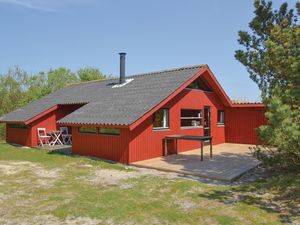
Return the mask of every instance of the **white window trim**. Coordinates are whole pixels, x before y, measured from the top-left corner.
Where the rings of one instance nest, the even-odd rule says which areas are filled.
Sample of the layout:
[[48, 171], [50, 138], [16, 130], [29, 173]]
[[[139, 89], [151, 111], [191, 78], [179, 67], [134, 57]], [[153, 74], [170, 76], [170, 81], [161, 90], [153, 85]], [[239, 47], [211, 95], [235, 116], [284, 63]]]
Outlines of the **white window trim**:
[[171, 129], [168, 127], [153, 127], [153, 131], [168, 131]]
[[181, 119], [187, 120], [192, 119], [190, 120], [195, 119], [202, 119], [204, 117], [181, 117]]
[[196, 129], [203, 128], [203, 126], [182, 126], [179, 128], [184, 129]]

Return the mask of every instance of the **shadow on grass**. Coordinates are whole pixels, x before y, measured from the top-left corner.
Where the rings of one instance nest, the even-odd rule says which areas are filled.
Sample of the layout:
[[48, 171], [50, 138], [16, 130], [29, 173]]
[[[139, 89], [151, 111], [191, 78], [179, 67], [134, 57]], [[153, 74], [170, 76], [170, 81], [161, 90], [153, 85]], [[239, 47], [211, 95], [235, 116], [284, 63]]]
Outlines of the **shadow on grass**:
[[254, 182], [250, 184], [245, 184], [240, 186], [236, 186], [224, 191], [216, 190], [201, 194], [199, 194], [199, 197], [207, 198], [213, 200], [217, 200], [223, 203], [228, 204], [232, 204], [243, 203], [248, 205], [257, 206], [267, 212], [272, 213], [278, 213], [282, 221], [286, 223], [291, 223], [294, 219], [299, 218], [300, 212], [300, 174], [290, 173], [282, 173], [280, 174], [273, 172], [269, 174], [268, 179], [262, 179], [258, 181]]
[[75, 154], [72, 153], [72, 147], [70, 146], [65, 146], [67, 147], [63, 147], [52, 149], [45, 149], [48, 150], [48, 154], [52, 155], [53, 154], [62, 155], [70, 157], [79, 158], [77, 157], [82, 157], [95, 161], [101, 161], [105, 162], [109, 164], [118, 164], [118, 162], [113, 161], [101, 158], [90, 156], [83, 156]]
[[72, 153], [72, 148], [70, 147], [62, 147], [64, 148], [55, 149], [51, 150], [50, 148], [48, 154], [56, 154], [69, 156], [73, 156]]

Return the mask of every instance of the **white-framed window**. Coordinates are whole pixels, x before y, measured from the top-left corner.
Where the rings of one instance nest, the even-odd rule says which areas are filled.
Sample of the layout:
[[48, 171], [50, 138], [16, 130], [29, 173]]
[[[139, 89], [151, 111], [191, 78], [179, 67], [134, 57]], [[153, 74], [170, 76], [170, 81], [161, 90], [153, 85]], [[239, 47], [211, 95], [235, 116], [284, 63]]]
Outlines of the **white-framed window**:
[[202, 110], [190, 109], [181, 109], [181, 128], [197, 128], [202, 127]]
[[162, 129], [168, 129], [169, 127], [169, 109], [159, 109], [158, 111], [154, 113], [153, 120], [153, 129], [157, 130]]
[[225, 124], [225, 111], [223, 110], [218, 110], [218, 122], [217, 120], [218, 124], [219, 125], [224, 126]]

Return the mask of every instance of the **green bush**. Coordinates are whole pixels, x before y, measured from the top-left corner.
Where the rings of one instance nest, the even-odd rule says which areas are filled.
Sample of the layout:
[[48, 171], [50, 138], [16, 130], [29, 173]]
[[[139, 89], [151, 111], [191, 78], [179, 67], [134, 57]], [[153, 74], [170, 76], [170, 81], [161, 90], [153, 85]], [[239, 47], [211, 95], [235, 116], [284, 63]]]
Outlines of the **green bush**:
[[268, 119], [268, 126], [262, 126], [257, 130], [260, 137], [267, 145], [275, 146], [276, 147], [271, 147], [266, 150], [259, 149], [255, 153], [258, 159], [262, 160], [267, 166], [274, 166], [283, 168], [294, 169], [300, 169], [300, 114], [298, 110], [293, 109], [288, 105], [283, 103], [280, 98], [274, 96], [268, 100], [268, 112], [266, 112], [266, 116]]
[[6, 140], [5, 139], [5, 132], [6, 134], [5, 129], [5, 124], [0, 124], [0, 141]]
[[235, 57], [246, 67], [251, 79], [256, 83], [262, 92], [262, 99], [267, 105], [267, 111], [268, 125], [260, 127], [257, 131], [260, 137], [268, 147], [268, 150], [259, 150], [255, 152], [256, 157], [263, 161], [267, 166], [278, 166], [282, 168], [295, 169], [300, 169], [300, 27], [299, 23], [300, 9], [300, 3], [296, 4], [295, 9], [289, 9], [288, 4], [284, 3], [280, 6], [278, 10], [274, 10], [272, 1], [256, 0], [254, 2], [255, 12], [255, 16], [249, 24], [251, 31], [240, 31], [238, 42], [244, 47], [236, 52]]
[[[88, 67], [81, 69], [76, 73], [66, 68], [62, 67], [55, 69], [51, 69], [47, 72], [40, 72], [36, 74], [29, 74], [24, 70], [17, 66], [9, 69], [7, 73], [3, 74], [0, 74], [0, 116], [4, 115], [32, 102], [43, 97], [44, 96], [75, 82], [85, 81], [89, 81], [97, 79], [105, 79], [108, 77], [106, 75], [102, 74], [100, 70], [96, 68]], [[5, 125], [0, 123], [0, 140], [5, 140]]]

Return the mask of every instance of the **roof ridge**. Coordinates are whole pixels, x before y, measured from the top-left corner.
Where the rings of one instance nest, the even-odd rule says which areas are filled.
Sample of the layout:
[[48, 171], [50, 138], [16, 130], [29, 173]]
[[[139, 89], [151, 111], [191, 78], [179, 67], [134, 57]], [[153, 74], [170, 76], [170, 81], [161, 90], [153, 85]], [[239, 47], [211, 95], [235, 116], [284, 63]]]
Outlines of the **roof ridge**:
[[234, 103], [232, 101], [232, 104], [238, 105], [251, 104], [265, 104], [262, 102], [248, 102]]
[[207, 65], [208, 64], [196, 64], [198, 65], [187, 66], [174, 68], [170, 69], [160, 70], [152, 72], [148, 72], [137, 74], [126, 76], [129, 77], [133, 77], [149, 75], [165, 73], [166, 72], [171, 72], [183, 70], [190, 69], [201, 68]]
[[[148, 72], [144, 73], [129, 75], [125, 77], [127, 78], [131, 78], [143, 76], [158, 74], [169, 72], [173, 72], [182, 70], [191, 69], [199, 68], [199, 69], [205, 66], [207, 66], [207, 64], [198, 64], [196, 65], [180, 67], [169, 69], [161, 70], [152, 72]], [[66, 87], [68, 87], [78, 85], [91, 83], [100, 82], [106, 81], [120, 79], [117, 77], [111, 77], [107, 79], [105, 79], [88, 81], [82, 82], [72, 83], [67, 85]]]
[[117, 78], [110, 78], [106, 79], [101, 79], [88, 81], [78, 82], [71, 83], [66, 85], [65, 87], [68, 87], [78, 85], [91, 83], [100, 82], [111, 80], [115, 79]]

